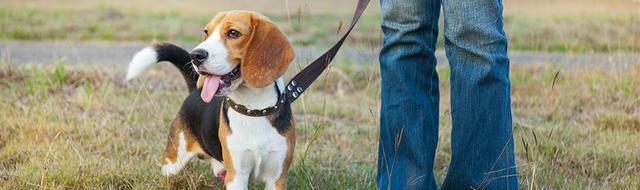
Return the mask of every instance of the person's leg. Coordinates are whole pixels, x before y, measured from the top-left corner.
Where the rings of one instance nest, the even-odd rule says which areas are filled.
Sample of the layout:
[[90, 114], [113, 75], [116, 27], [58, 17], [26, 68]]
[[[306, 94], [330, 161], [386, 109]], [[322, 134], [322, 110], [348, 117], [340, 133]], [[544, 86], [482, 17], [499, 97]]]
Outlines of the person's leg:
[[377, 175], [378, 187], [382, 189], [437, 189], [433, 172], [433, 162], [437, 143], [439, 98], [438, 79], [435, 68], [437, 63], [434, 54], [437, 35], [437, 21], [439, 16], [440, 0], [381, 0], [383, 16], [382, 29], [384, 33], [384, 42], [380, 55], [380, 61], [382, 86], [381, 99], [380, 138]]
[[502, 4], [501, 0], [473, 0], [469, 1], [449, 0], [444, 0], [445, 42], [446, 53], [450, 63], [451, 77], [452, 140], [451, 138], [452, 159], [442, 189], [517, 189], [517, 180], [513, 149], [512, 119], [511, 115], [509, 69], [509, 60], [507, 54], [507, 39], [503, 29]]

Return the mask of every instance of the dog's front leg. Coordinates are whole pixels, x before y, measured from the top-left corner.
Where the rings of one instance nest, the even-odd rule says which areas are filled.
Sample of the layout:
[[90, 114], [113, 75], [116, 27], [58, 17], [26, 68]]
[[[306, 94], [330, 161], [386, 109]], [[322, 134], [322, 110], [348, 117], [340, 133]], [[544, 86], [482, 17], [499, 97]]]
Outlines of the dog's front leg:
[[230, 150], [229, 153], [233, 156], [229, 159], [225, 159], [225, 165], [233, 165], [233, 174], [226, 177], [225, 182], [226, 189], [231, 190], [247, 190], [248, 188], [250, 175], [251, 175], [254, 164], [254, 160], [248, 155], [252, 153], [249, 151], [236, 151]]

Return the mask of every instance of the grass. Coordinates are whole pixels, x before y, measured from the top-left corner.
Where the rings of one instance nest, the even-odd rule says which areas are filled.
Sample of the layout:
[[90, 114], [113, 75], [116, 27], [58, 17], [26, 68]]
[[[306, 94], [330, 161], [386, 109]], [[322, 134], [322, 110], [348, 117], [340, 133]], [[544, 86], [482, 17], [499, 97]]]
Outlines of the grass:
[[[166, 177], [160, 176], [159, 167], [169, 125], [186, 93], [184, 83], [175, 68], [167, 64], [154, 68], [132, 83], [123, 83], [125, 66], [68, 65], [61, 59], [38, 65], [20, 65], [7, 58], [0, 62], [0, 151], [0, 189], [208, 189], [220, 187], [220, 183], [215, 181], [209, 165], [193, 160], [178, 176]], [[602, 66], [585, 66], [527, 65], [513, 64], [511, 73], [515, 144], [520, 187], [524, 189], [640, 189], [640, 65], [628, 66], [614, 64]], [[297, 46], [326, 46], [334, 42], [340, 21], [349, 21], [352, 7], [336, 0], [318, 1], [225, 1], [193, 0], [186, 3], [162, 0], [119, 1], [113, 2], [66, 0], [44, 0], [24, 1], [9, 0], [0, 2], [0, 40], [124, 41], [168, 41], [191, 43], [201, 40], [201, 27], [218, 11], [241, 8], [259, 10], [275, 20]], [[375, 189], [375, 166], [377, 155], [379, 96], [379, 74], [373, 58], [365, 58], [362, 64], [348, 59], [337, 59], [335, 66], [294, 105], [298, 134], [295, 161], [288, 178], [291, 189]], [[639, 3], [631, 0], [600, 1], [596, 0], [511, 0], [505, 2], [505, 29], [509, 37], [511, 50], [570, 52], [640, 51], [640, 19], [638, 13]], [[440, 184], [446, 173], [450, 157], [451, 110], [449, 104], [448, 67], [439, 67], [441, 98], [439, 147], [435, 163], [436, 178]], [[347, 42], [357, 47], [374, 47], [380, 45], [379, 6], [375, 0]], [[288, 76], [300, 68], [292, 65]]]
[[[83, 1], [67, 0], [26, 2], [25, 1], [0, 1], [0, 39], [9, 40], [60, 40], [83, 41], [149, 41], [154, 40], [192, 43], [202, 39], [202, 28], [215, 13], [222, 10], [241, 9], [257, 10], [266, 14], [283, 28], [293, 43], [300, 45], [320, 45], [327, 46], [335, 41], [338, 29], [341, 23], [346, 25], [350, 18], [353, 5], [335, 0], [318, 2], [293, 1], [289, 3], [260, 0], [253, 4], [229, 1], [220, 2], [196, 0], [184, 3], [165, 1], [156, 2], [144, 0], [129, 2], [121, 2], [107, 3], [95, 1]], [[505, 1], [505, 29], [509, 37], [511, 50], [568, 52], [599, 52], [632, 51], [636, 52], [640, 50], [640, 15], [633, 11], [640, 9], [640, 3], [629, 0], [597, 1], [591, 0], [537, 1], [525, 0]], [[377, 1], [373, 1], [349, 40], [366, 45], [373, 44], [380, 44], [382, 34], [380, 28], [380, 9]], [[441, 37], [439, 43], [440, 48], [445, 40]]]
[[[5, 60], [0, 69], [1, 120], [0, 131], [0, 181], [5, 189], [92, 189], [96, 188], [117, 189], [201, 189], [221, 186], [214, 179], [208, 164], [193, 160], [178, 176], [162, 177], [159, 171], [159, 164], [169, 125], [187, 91], [177, 71], [168, 64], [156, 67], [131, 83], [123, 83], [124, 67], [90, 66], [67, 66], [60, 60], [48, 65], [14, 66], [10, 60]], [[640, 81], [640, 66], [571, 69], [547, 65], [512, 65], [511, 77], [516, 155], [522, 189], [638, 189], [640, 185]], [[377, 149], [378, 75], [376, 65], [356, 65], [341, 61], [294, 105], [298, 134], [295, 161], [289, 176], [289, 187], [296, 189], [375, 189], [375, 165]], [[439, 70], [441, 81], [441, 126], [435, 171], [441, 184], [450, 158], [450, 132], [451, 126], [449, 100], [448, 68], [442, 66]]]

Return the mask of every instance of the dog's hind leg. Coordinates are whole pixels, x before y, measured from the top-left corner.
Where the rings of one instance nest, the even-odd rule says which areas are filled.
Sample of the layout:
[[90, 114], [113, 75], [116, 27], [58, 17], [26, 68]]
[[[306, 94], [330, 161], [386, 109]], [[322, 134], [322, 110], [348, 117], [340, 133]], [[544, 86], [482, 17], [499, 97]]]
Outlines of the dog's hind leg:
[[204, 153], [200, 145], [189, 130], [186, 128], [179, 115], [178, 115], [172, 124], [165, 151], [165, 155], [162, 161], [161, 171], [162, 175], [167, 176], [173, 175], [178, 173], [191, 158], [196, 155]]

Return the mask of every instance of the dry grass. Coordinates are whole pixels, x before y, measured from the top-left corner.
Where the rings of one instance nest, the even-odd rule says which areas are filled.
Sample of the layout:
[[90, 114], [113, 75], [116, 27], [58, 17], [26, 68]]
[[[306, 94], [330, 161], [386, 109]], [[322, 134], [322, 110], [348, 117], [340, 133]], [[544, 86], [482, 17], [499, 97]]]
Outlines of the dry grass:
[[636, 0], [609, 0], [605, 1], [595, 0], [539, 0], [535, 1], [531, 0], [509, 0], [503, 1], [505, 8], [505, 14], [510, 15], [520, 15], [528, 17], [547, 17], [551, 16], [558, 17], [594, 16], [628, 16], [633, 15], [640, 16], [638, 10], [640, 7], [640, 3]]
[[[0, 179], [6, 189], [39, 187], [54, 188], [131, 188], [142, 189], [168, 187], [183, 188], [199, 188], [220, 185], [213, 180], [209, 166], [195, 161], [177, 177], [165, 178], [159, 175], [159, 163], [168, 130], [169, 124], [186, 93], [183, 82], [166, 78], [180, 78], [174, 68], [168, 66], [149, 72], [144, 79], [128, 84], [121, 83], [124, 70], [88, 67], [65, 68], [63, 62], [57, 65], [40, 68], [35, 66], [15, 67], [4, 64], [0, 72], [0, 95], [9, 98], [0, 104], [4, 108], [0, 113], [2, 124], [0, 128]], [[351, 147], [354, 143], [375, 144], [374, 117], [367, 111], [357, 111], [357, 104], [367, 103], [376, 106], [376, 100], [356, 101], [356, 96], [330, 95], [332, 102], [307, 101], [306, 116], [298, 116], [298, 160], [290, 178], [292, 187], [312, 187], [325, 189], [339, 184], [358, 187], [373, 186], [371, 164], [373, 148], [354, 150], [348, 153], [338, 151], [337, 147]], [[326, 99], [321, 93], [309, 93], [308, 98]], [[297, 115], [303, 115], [303, 104], [296, 104]], [[308, 146], [309, 155], [302, 165], [302, 154]], [[305, 144], [312, 138], [320, 139], [309, 145]], [[325, 103], [328, 111], [321, 111]], [[346, 134], [342, 129], [349, 129]], [[345, 106], [336, 110], [339, 105]]]
[[[66, 68], [63, 63], [46, 66], [13, 66], [8, 60], [0, 69], [0, 95], [5, 101], [0, 102], [2, 124], [0, 128], [0, 180], [7, 189], [60, 188], [82, 189], [86, 188], [133, 189], [165, 188], [190, 189], [218, 187], [207, 164], [194, 161], [178, 176], [167, 178], [161, 176], [158, 167], [169, 124], [187, 91], [180, 77], [172, 66], [166, 65], [153, 69], [140, 79], [130, 84], [123, 84], [124, 68], [86, 66]], [[567, 68], [537, 65], [514, 65], [511, 76], [516, 145], [521, 187], [540, 189], [637, 189], [640, 185], [640, 95], [640, 66], [614, 67], [606, 69], [588, 68]], [[319, 83], [294, 105], [299, 134], [295, 163], [289, 178], [290, 186], [299, 189], [341, 189], [347, 187], [358, 189], [373, 189], [377, 145], [378, 79], [375, 65], [353, 65], [338, 62], [339, 68], [332, 68], [332, 74], [325, 78], [326, 83]], [[448, 94], [448, 68], [440, 68], [442, 99], [440, 141], [435, 168], [439, 182], [444, 176], [450, 155], [449, 144], [450, 116]], [[553, 88], [554, 75], [560, 71]]]
[[[169, 124], [186, 93], [183, 82], [175, 69], [168, 65], [157, 67], [130, 84], [123, 84], [124, 66], [67, 66], [61, 61], [55, 64], [18, 66], [9, 59], [0, 64], [0, 141], [0, 188], [13, 189], [160, 189], [198, 189], [218, 187], [207, 164], [193, 161], [178, 176], [167, 178], [161, 176], [158, 166], [166, 138]], [[637, 61], [631, 66], [614, 65], [579, 67], [568, 67], [548, 65], [512, 65], [511, 77], [516, 155], [519, 167], [521, 187], [529, 189], [640, 189], [640, 66]], [[200, 27], [218, 10], [239, 9], [253, 9], [267, 14], [279, 24], [298, 45], [326, 45], [334, 41], [338, 20], [348, 20], [352, 6], [334, 6], [342, 1], [281, 1], [191, 1], [184, 3], [163, 0], [121, 1], [116, 2], [67, 0], [49, 1], [23, 1], [9, 0], [0, 2], [0, 39], [105, 41], [156, 40], [192, 42], [200, 40]], [[296, 159], [289, 178], [289, 186], [296, 189], [375, 189], [375, 167], [378, 133], [379, 85], [377, 67], [373, 58], [366, 58], [366, 63], [356, 63], [352, 60], [338, 60], [330, 75], [311, 89], [294, 105], [298, 134]], [[552, 1], [513, 0], [505, 2], [506, 29], [510, 37], [510, 48], [521, 50], [576, 52], [640, 50], [640, 18], [637, 1], [625, 0], [600, 1], [594, 0], [574, 0]], [[448, 69], [442, 66], [439, 70], [441, 81], [441, 121], [439, 145], [435, 168], [438, 181], [443, 180], [450, 157], [449, 135], [451, 127], [449, 98]], [[380, 44], [378, 1], [373, 2], [351, 39], [350, 44], [365, 46]], [[283, 12], [288, 5], [289, 14]]]

